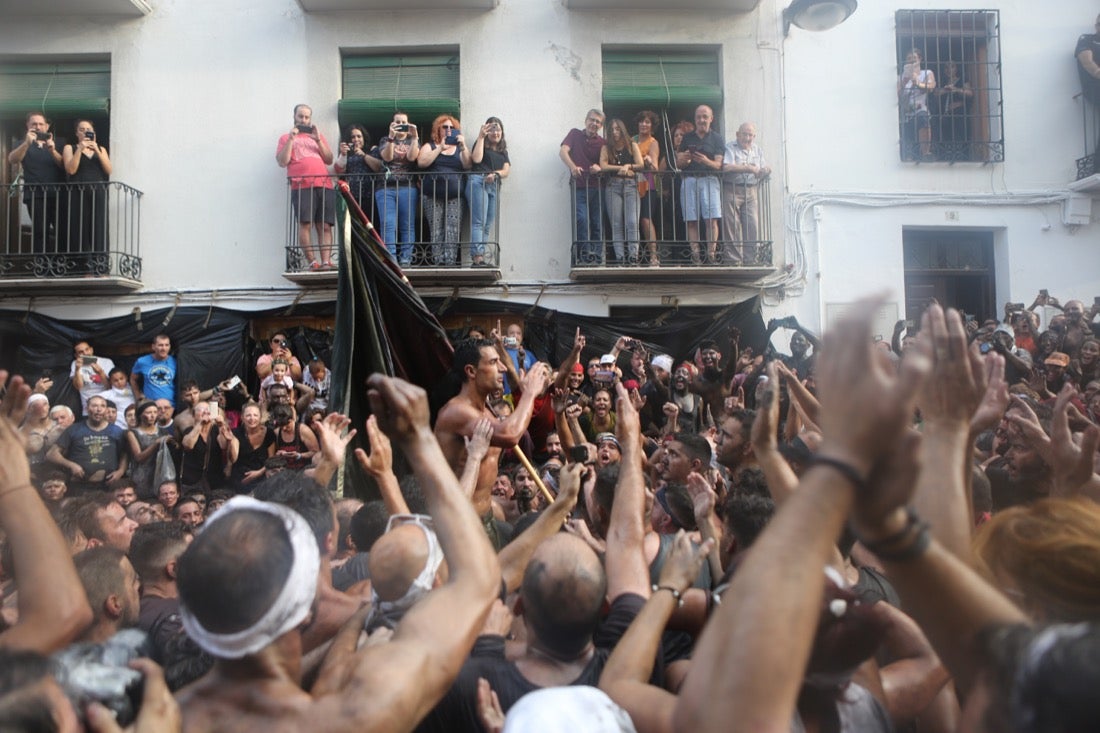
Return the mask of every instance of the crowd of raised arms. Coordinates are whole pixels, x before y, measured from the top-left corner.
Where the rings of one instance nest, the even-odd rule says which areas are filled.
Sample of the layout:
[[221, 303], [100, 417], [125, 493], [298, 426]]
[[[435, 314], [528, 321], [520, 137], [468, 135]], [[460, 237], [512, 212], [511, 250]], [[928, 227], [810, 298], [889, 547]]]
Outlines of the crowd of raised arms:
[[[70, 376], [84, 414], [50, 403], [54, 382], [0, 373], [0, 517], [3, 606], [0, 621], [0, 731], [752, 731], [1002, 731], [1027, 733], [1100, 730], [1100, 505], [1100, 349], [1097, 306], [1042, 293], [1032, 305], [1006, 303], [1004, 320], [983, 322], [931, 302], [918, 323], [899, 321], [890, 340], [871, 336], [881, 299], [863, 300], [819, 338], [790, 317], [769, 322], [765, 342], [746, 345], [732, 328], [727, 343], [702, 342], [685, 354], [658, 354], [627, 334], [607, 354], [593, 353], [580, 329], [560, 365], [544, 363], [526, 347], [520, 322], [472, 333], [456, 345], [451, 372], [427, 389], [376, 373], [364, 386], [372, 414], [361, 426], [327, 407], [331, 372], [320, 359], [301, 364], [281, 331], [256, 363], [257, 399], [236, 376], [211, 387], [177, 382], [171, 339], [159, 335], [129, 375], [85, 341], [76, 343]], [[369, 439], [341, 472], [357, 429]]]

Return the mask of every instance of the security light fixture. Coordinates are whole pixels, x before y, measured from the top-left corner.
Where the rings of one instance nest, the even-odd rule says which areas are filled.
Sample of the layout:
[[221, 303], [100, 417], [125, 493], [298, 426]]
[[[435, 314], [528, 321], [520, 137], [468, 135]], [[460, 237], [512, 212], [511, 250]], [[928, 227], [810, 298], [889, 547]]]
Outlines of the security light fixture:
[[783, 11], [784, 29], [784, 35], [788, 34], [791, 24], [810, 31], [822, 31], [830, 29], [845, 21], [857, 9], [857, 0], [795, 0]]

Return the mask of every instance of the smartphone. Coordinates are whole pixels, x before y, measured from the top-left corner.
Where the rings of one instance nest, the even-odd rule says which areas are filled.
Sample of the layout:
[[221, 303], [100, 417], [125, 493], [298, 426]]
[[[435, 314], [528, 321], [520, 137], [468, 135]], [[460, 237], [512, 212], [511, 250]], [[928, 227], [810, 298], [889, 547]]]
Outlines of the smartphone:
[[220, 408], [219, 404], [216, 400], [212, 400], [208, 402], [211, 418], [213, 421], [217, 421], [220, 417]]
[[233, 389], [240, 385], [241, 381], [240, 377], [236, 375], [230, 379], [227, 384], [227, 389]]
[[1100, 307], [1100, 296], [1094, 296], [1094, 307]]
[[395, 131], [400, 132], [408, 132], [410, 128], [410, 125], [406, 123], [407, 124], [399, 124], [394, 127]]
[[85, 131], [84, 134], [84, 138], [87, 140], [95, 140], [95, 133], [92, 131]]
[[1040, 290], [1040, 294], [1043, 298], [1049, 297], [1049, 293], [1048, 289], [1042, 289]]
[[612, 370], [601, 370], [596, 371], [594, 380], [600, 382], [613, 382], [615, 377], [615, 372]]
[[92, 355], [83, 355], [81, 358], [83, 364], [86, 365], [97, 363], [98, 360], [96, 356]]
[[299, 134], [312, 134], [314, 131], [314, 126], [310, 125], [297, 125], [297, 127]]
[[35, 135], [37, 140], [47, 140], [51, 138], [51, 134], [48, 132], [39, 131], [35, 131]]
[[455, 145], [458, 143], [458, 139], [459, 131], [453, 131], [452, 134], [447, 136], [443, 142], [447, 145]]
[[588, 449], [584, 444], [579, 446], [574, 446], [569, 449], [569, 461], [573, 463], [585, 463], [588, 459]]
[[1010, 303], [1010, 310], [1023, 311], [1025, 308], [1025, 304], [1021, 302], [1019, 303]]
[[41, 374], [41, 379], [48, 380], [52, 380], [53, 373], [51, 369], [44, 369]]
[[503, 345], [507, 348], [517, 348], [519, 343], [517, 338], [507, 336], [503, 338]]

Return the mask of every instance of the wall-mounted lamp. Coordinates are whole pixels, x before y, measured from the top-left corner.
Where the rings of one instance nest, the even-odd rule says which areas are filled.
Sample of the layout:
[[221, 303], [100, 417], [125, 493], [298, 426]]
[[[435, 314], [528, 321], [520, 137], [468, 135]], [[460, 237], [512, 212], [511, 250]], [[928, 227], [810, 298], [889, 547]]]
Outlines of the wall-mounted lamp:
[[806, 30], [813, 31], [822, 31], [830, 29], [846, 20], [857, 9], [857, 0], [795, 0], [783, 11], [784, 35], [787, 35], [792, 24]]

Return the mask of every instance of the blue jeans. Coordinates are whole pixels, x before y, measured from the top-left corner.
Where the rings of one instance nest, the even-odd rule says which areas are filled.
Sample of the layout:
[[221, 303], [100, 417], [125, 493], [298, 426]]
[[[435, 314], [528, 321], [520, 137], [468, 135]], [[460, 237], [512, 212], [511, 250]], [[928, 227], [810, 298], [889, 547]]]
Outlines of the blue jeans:
[[471, 230], [470, 237], [472, 258], [484, 258], [486, 251], [484, 244], [490, 240], [490, 231], [496, 218], [500, 185], [499, 181], [485, 182], [486, 175], [471, 174], [467, 178], [467, 185], [466, 194], [471, 213]]
[[627, 245], [625, 254], [631, 262], [637, 262], [639, 247], [639, 196], [636, 179], [632, 176], [628, 178], [615, 177], [608, 181], [606, 191], [614, 254], [620, 264], [628, 261], [624, 256], [624, 238]]
[[[411, 263], [413, 251], [413, 244], [416, 240], [415, 227], [418, 192], [412, 182], [402, 182], [395, 186], [388, 186], [375, 191], [375, 204], [382, 223], [382, 231], [383, 239], [391, 255], [398, 258], [400, 264], [404, 266]], [[401, 245], [399, 258], [396, 246], [399, 233]]]
[[578, 245], [577, 264], [601, 265], [600, 251], [603, 239], [602, 226], [602, 188], [595, 184], [585, 188], [577, 186], [576, 190], [575, 207], [575, 239]]

